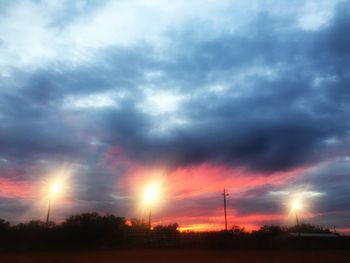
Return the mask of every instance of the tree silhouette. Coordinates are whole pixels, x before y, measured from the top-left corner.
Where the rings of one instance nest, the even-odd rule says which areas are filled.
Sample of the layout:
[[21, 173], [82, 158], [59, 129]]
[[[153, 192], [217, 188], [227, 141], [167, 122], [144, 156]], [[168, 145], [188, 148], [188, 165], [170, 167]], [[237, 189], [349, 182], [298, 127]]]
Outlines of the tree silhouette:
[[134, 231], [148, 231], [149, 229], [148, 225], [142, 220], [140, 220], [136, 218], [132, 218], [131, 220], [130, 218], [131, 225], [131, 229]]
[[0, 243], [2, 243], [7, 239], [10, 229], [10, 223], [0, 218]]
[[246, 228], [242, 227], [236, 225], [233, 225], [231, 229], [229, 230], [236, 234], [243, 234], [245, 233], [245, 229]]
[[312, 225], [303, 223], [302, 224], [296, 225], [292, 227], [288, 228], [288, 232], [306, 233], [331, 233], [331, 231], [329, 229]]
[[96, 213], [83, 213], [85, 214], [74, 215], [70, 217], [63, 223], [61, 227], [65, 237], [69, 239], [68, 241], [71, 245], [78, 246], [83, 246], [96, 245], [98, 244], [102, 246], [111, 245], [116, 245], [120, 244], [123, 238], [126, 227], [125, 220], [124, 218], [108, 214], [109, 215], [101, 216]]
[[284, 233], [287, 232], [280, 227], [281, 226], [272, 225], [264, 225], [257, 231], [255, 233], [260, 235], [269, 236], [276, 236]]
[[8, 231], [10, 228], [10, 223], [6, 221], [5, 220], [0, 218], [0, 233], [4, 233]]
[[291, 235], [288, 233], [331, 233], [328, 229], [307, 224], [303, 224], [287, 228], [274, 225], [266, 225], [251, 233], [244, 232], [244, 228], [233, 226], [230, 231], [178, 232], [178, 224], [157, 225], [151, 231], [143, 220], [131, 219], [131, 224], [127, 225], [123, 217], [117, 217], [111, 214], [103, 215], [96, 213], [84, 213], [71, 216], [62, 223], [58, 224], [51, 222], [48, 227], [43, 221], [34, 220], [11, 226], [9, 222], [0, 218], [0, 249], [34, 249], [77, 248], [115, 248], [119, 247], [136, 248], [187, 247], [208, 248], [271, 248], [292, 247], [315, 248], [350, 248], [350, 238], [333, 235], [309, 235], [299, 236]]

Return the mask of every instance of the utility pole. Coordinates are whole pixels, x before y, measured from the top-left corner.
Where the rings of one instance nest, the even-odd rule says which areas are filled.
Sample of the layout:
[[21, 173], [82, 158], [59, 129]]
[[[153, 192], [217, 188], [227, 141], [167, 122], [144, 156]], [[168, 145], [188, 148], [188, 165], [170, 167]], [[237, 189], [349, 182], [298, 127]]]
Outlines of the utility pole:
[[225, 224], [225, 231], [227, 231], [227, 217], [226, 202], [226, 198], [229, 194], [225, 191], [227, 190], [225, 188], [222, 194], [224, 197], [224, 208]]

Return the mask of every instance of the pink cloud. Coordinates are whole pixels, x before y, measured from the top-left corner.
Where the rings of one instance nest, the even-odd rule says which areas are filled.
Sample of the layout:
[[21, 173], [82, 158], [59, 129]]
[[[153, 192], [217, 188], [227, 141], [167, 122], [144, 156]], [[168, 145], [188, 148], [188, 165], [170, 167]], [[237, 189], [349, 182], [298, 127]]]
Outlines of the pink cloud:
[[35, 198], [38, 194], [38, 190], [36, 186], [31, 183], [24, 181], [16, 181], [0, 177], [0, 196], [2, 197], [13, 198], [17, 198], [28, 199]]

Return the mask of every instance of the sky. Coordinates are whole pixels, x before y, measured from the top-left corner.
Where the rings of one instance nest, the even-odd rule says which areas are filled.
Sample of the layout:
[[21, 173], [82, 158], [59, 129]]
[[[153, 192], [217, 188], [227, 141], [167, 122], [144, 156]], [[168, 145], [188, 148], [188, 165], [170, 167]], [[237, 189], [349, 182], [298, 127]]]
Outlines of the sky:
[[0, 0], [0, 217], [14, 223], [36, 219], [45, 220], [49, 185], [56, 180], [62, 181], [62, 192], [53, 199], [52, 220], [59, 222], [70, 215], [85, 212], [111, 213], [128, 218], [147, 219], [149, 206], [142, 201], [142, 193], [149, 183], [159, 186], [160, 198], [152, 206], [154, 224], [178, 223], [182, 230], [211, 230], [224, 228], [222, 191], [224, 187], [229, 194], [227, 201], [228, 224], [254, 229], [265, 224], [293, 225], [296, 221], [289, 204], [296, 199], [301, 200], [302, 208], [298, 213], [301, 221], [327, 227], [337, 226], [338, 231], [350, 233], [350, 34], [350, 1], [291, 0], [287, 1], [273, 0], [190, 0], [167, 1], [159, 0], [124, 0], [108, 1], [86, 0], [20, 1]]

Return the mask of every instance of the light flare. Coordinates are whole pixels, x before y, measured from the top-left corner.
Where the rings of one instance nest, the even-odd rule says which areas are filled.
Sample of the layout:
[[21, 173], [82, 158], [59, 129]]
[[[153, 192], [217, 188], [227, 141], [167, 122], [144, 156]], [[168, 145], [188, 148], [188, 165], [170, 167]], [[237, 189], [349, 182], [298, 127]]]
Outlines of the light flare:
[[149, 204], [153, 204], [159, 200], [160, 194], [160, 185], [156, 183], [151, 183], [153, 184], [149, 184], [146, 188], [143, 195], [144, 201], [145, 203]]
[[58, 194], [62, 189], [62, 183], [60, 182], [55, 182], [51, 185], [50, 192], [51, 196], [54, 196]]
[[297, 211], [301, 210], [302, 206], [302, 204], [300, 200], [298, 199], [294, 200], [293, 199], [291, 206], [292, 211], [296, 212]]

